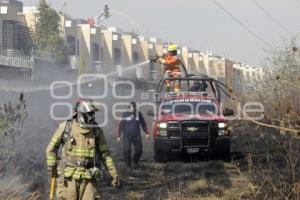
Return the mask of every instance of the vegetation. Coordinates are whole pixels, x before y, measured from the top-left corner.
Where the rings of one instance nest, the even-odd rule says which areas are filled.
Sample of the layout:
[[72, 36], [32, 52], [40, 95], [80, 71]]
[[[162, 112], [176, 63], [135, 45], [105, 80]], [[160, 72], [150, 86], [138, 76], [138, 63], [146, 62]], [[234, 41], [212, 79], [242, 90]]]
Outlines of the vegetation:
[[[8, 104], [4, 104], [3, 107], [0, 107], [0, 172], [0, 199], [16, 200], [27, 199], [33, 200], [35, 199], [39, 199], [39, 195], [38, 190], [34, 192], [29, 192], [30, 182], [23, 183], [22, 179], [26, 173], [26, 169], [22, 165], [18, 166], [19, 162], [27, 160], [16, 154], [16, 137], [21, 134], [21, 128], [23, 125], [25, 119], [27, 118], [28, 114], [26, 110], [26, 103], [24, 99], [23, 94], [21, 94], [18, 102], [14, 104], [8, 101]], [[19, 177], [18, 174], [23, 175]]]
[[57, 62], [62, 63], [66, 63], [67, 61], [68, 49], [62, 37], [61, 36], [60, 17], [56, 11], [45, 1], [47, 0], [41, 0], [39, 1], [38, 12], [38, 21], [37, 21], [35, 37], [36, 47], [38, 50], [47, 51], [54, 54]]
[[252, 199], [299, 199], [300, 195], [300, 143], [299, 139], [300, 111], [299, 99], [300, 95], [300, 53], [297, 46], [297, 39], [290, 40], [292, 41], [285, 42], [283, 46], [270, 51], [270, 55], [266, 62], [264, 69], [264, 78], [259, 82], [250, 84], [246, 91], [245, 100], [260, 102], [265, 106], [265, 119], [258, 123], [254, 121], [247, 122], [243, 121], [236, 124], [237, 137], [240, 138], [240, 145], [239, 149], [244, 149], [247, 153], [248, 168], [245, 170], [250, 180], [256, 185], [255, 192]]

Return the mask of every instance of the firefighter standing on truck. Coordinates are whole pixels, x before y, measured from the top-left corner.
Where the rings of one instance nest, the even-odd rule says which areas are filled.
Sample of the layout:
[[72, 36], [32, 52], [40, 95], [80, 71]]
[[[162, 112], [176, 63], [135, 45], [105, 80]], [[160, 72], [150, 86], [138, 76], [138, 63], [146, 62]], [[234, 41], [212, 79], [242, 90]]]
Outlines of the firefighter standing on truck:
[[[99, 127], [95, 121], [95, 112], [100, 110], [92, 100], [82, 100], [77, 105], [72, 119], [60, 124], [53, 136], [46, 150], [47, 160], [47, 166], [52, 178], [58, 174], [56, 194], [58, 200], [91, 200], [100, 199], [100, 193], [95, 183], [101, 174], [101, 164], [103, 164], [108, 171], [112, 178], [112, 186], [116, 187], [119, 186], [119, 178], [103, 133], [103, 130]], [[61, 159], [58, 167], [58, 153], [61, 146]]]
[[[164, 73], [166, 78], [179, 78], [181, 77], [181, 73], [180, 68], [181, 62], [178, 56], [177, 55], [177, 46], [173, 44], [170, 44], [168, 47], [168, 52], [164, 57], [159, 59], [160, 63], [164, 65]], [[180, 83], [179, 81], [175, 81], [174, 85], [172, 87], [173, 87], [173, 91], [176, 93], [180, 92]], [[170, 80], [166, 80], [165, 87], [166, 85], [166, 91], [169, 92], [171, 91], [171, 81]]]
[[140, 130], [140, 126], [141, 126], [145, 133], [147, 140], [150, 138], [144, 118], [141, 112], [137, 111], [136, 104], [135, 102], [131, 102], [128, 108], [128, 112], [123, 113], [122, 119], [120, 122], [117, 132], [117, 142], [120, 143], [121, 138], [121, 133], [123, 133], [123, 151], [124, 155], [125, 163], [130, 170], [131, 166], [131, 146], [133, 146], [135, 150], [135, 153], [133, 159], [134, 168], [139, 168], [139, 164], [138, 163], [141, 156], [143, 147], [142, 146], [142, 142]]

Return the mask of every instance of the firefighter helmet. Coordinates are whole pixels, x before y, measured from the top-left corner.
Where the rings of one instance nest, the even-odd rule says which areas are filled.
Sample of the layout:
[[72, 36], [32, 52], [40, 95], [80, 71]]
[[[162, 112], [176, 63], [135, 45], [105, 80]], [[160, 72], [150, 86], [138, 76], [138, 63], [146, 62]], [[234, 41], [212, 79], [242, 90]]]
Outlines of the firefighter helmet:
[[177, 46], [173, 44], [170, 44], [168, 47], [168, 52], [172, 52], [177, 51]]
[[101, 110], [99, 106], [94, 102], [91, 100], [80, 100], [78, 104], [77, 109], [76, 108], [78, 122], [82, 125], [87, 125], [94, 124], [95, 122], [95, 112], [99, 111]]

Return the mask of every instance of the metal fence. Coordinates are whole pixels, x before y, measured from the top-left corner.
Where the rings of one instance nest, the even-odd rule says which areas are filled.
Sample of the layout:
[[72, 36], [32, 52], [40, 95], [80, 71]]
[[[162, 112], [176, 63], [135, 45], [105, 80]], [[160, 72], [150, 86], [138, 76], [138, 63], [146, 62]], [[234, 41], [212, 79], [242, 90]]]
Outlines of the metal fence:
[[32, 56], [18, 55], [10, 55], [12, 56], [4, 55], [0, 55], [0, 79], [8, 79], [27, 80], [31, 80], [33, 79], [34, 65], [34, 59]]
[[13, 67], [20, 68], [29, 69], [33, 70], [34, 68], [34, 61], [33, 57], [21, 56], [6, 56], [0, 55], [0, 65], [2, 65], [8, 67]]
[[54, 54], [51, 53], [46, 51], [35, 50], [33, 51], [34, 59], [35, 59], [43, 61], [47, 61], [48, 62], [53, 63], [55, 62], [55, 58]]

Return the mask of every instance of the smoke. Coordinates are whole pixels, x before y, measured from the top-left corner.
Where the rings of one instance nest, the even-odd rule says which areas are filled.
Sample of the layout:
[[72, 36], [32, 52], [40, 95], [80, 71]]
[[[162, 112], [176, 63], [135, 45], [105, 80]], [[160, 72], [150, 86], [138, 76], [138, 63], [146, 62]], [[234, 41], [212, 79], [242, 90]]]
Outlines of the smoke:
[[[22, 134], [16, 137], [16, 149], [18, 160], [17, 164], [19, 169], [24, 169], [24, 173], [20, 174], [22, 178], [18, 178], [14, 183], [16, 188], [21, 188], [24, 182], [23, 178], [30, 174], [33, 181], [32, 185], [36, 185], [36, 189], [40, 189], [47, 194], [47, 179], [45, 157], [45, 149], [51, 137], [58, 125], [61, 121], [54, 120], [50, 115], [50, 108], [53, 103], [60, 102], [74, 104], [78, 96], [77, 91], [80, 86], [85, 95], [96, 95], [103, 91], [103, 87], [96, 78], [90, 78], [84, 79], [80, 84], [76, 81], [77, 75], [68, 78], [64, 81], [69, 81], [74, 92], [68, 99], [56, 99], [51, 96], [51, 83], [55, 81], [56, 76], [50, 76], [55, 80], [36, 80], [32, 81], [10, 80], [0, 80], [0, 91], [1, 95], [0, 104], [10, 101], [14, 102], [20, 93], [24, 91], [24, 97], [27, 103], [27, 110], [29, 115], [24, 124], [22, 130]], [[112, 83], [108, 87], [109, 92], [107, 97], [97, 100], [102, 103], [106, 104], [109, 110], [108, 123], [103, 129], [111, 150], [115, 158], [118, 158], [122, 155], [120, 146], [115, 141], [115, 132], [118, 122], [110, 112], [114, 104], [120, 102], [120, 99], [114, 97], [111, 93], [113, 85]], [[102, 75], [114, 81], [121, 74], [130, 80], [130, 76], [135, 74], [135, 69], [142, 67], [147, 67], [149, 61], [145, 61], [131, 66], [118, 68], [118, 70], [110, 71]], [[125, 102], [133, 101], [140, 102], [145, 100], [141, 97], [145, 91], [142, 89], [136, 89], [135, 94], [131, 99], [121, 100]], [[57, 84], [53, 89], [60, 94], [67, 94], [69, 91], [69, 86]], [[14, 173], [1, 180], [0, 186], [18, 176]], [[130, 93], [130, 89], [124, 86], [119, 85], [122, 95]], [[98, 113], [96, 119], [100, 124], [104, 117], [103, 113]], [[64, 109], [59, 109], [57, 114], [63, 116], [65, 115]], [[23, 189], [24, 194], [32, 190], [29, 186]], [[61, 76], [68, 72], [61, 69]], [[150, 142], [144, 147], [151, 149]], [[153, 155], [145, 151], [146, 157]], [[145, 114], [145, 109], [141, 111]], [[94, 83], [89, 85], [86, 83]]]

